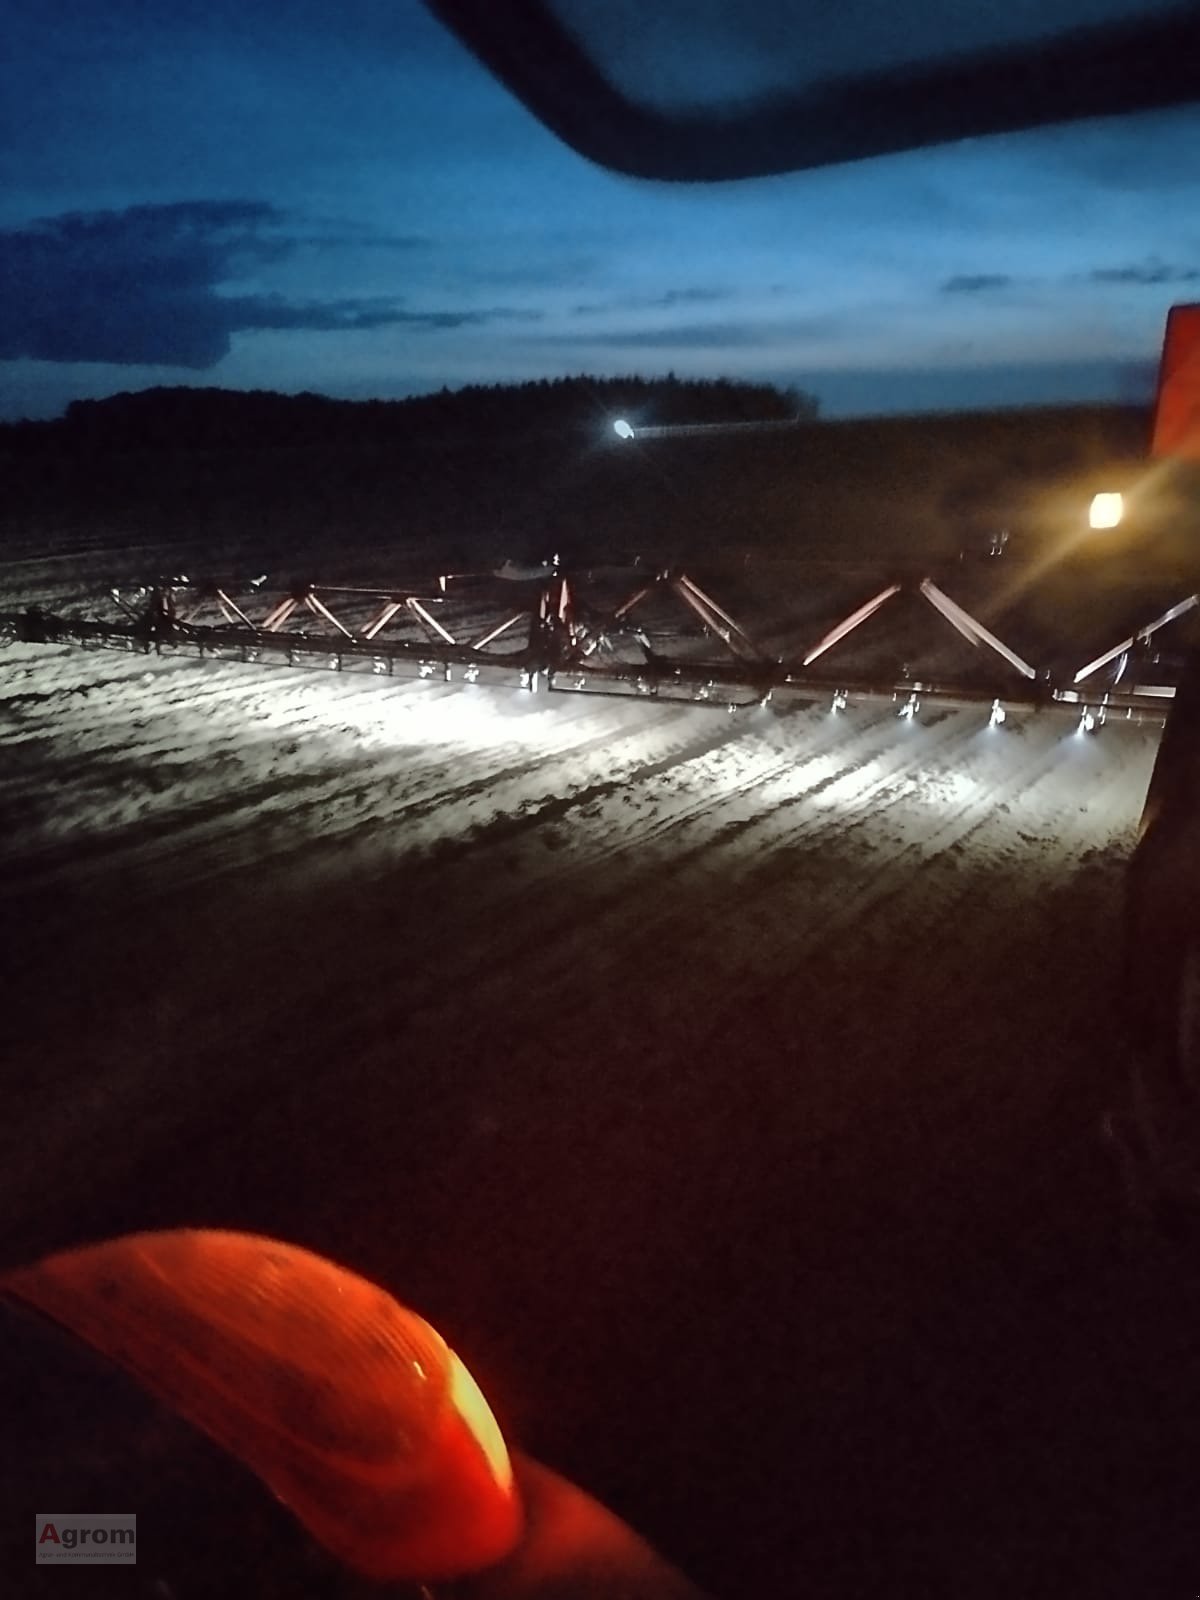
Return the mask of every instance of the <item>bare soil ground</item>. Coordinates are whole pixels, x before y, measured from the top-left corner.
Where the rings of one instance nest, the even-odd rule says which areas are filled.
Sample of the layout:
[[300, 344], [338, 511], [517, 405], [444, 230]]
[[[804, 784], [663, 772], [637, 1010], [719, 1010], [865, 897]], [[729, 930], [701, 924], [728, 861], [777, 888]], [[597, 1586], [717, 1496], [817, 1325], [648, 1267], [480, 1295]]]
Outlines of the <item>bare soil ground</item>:
[[[1111, 726], [1096, 740], [1047, 715], [988, 729], [980, 712], [929, 709], [910, 727], [885, 706], [747, 714], [519, 695], [16, 645], [0, 656], [6, 1005], [0, 1247], [10, 1263], [67, 1242], [143, 1226], [214, 1222], [284, 1234], [372, 1274], [439, 1324], [479, 1374], [512, 1435], [605, 1498], [717, 1593], [1186, 1596], [1200, 1584], [1194, 1486], [1200, 1432], [1197, 1259], [1130, 1230], [1099, 1120], [1120, 1097], [1131, 1056], [1118, 1026], [1120, 882], [1154, 754], [1153, 728]], [[13, 1367], [31, 1384], [38, 1365], [12, 1330]]]

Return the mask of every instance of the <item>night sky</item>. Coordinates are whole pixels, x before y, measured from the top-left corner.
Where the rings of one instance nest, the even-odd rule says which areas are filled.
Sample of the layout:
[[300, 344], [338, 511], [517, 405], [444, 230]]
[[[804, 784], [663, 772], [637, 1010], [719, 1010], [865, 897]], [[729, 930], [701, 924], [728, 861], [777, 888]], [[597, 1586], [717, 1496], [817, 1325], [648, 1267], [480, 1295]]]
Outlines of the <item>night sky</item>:
[[598, 170], [557, 142], [412, 0], [0, 0], [0, 417], [55, 416], [69, 400], [162, 384], [310, 390], [346, 397], [395, 397], [442, 387], [583, 372], [762, 377], [815, 392], [826, 415], [1080, 399], [1141, 399], [1150, 395], [1166, 307], [1200, 297], [1200, 110], [986, 140], [817, 172], [727, 185], [678, 187], [630, 180]]

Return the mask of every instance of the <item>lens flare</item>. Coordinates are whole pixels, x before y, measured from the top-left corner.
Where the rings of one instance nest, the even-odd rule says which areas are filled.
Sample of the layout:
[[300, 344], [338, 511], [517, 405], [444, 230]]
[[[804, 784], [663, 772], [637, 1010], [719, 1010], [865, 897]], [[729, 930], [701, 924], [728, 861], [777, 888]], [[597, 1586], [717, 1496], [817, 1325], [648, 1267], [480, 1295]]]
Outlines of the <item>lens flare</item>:
[[1122, 520], [1124, 512], [1124, 499], [1122, 494], [1113, 492], [1096, 493], [1091, 502], [1089, 512], [1089, 526], [1095, 530], [1105, 530], [1115, 528]]

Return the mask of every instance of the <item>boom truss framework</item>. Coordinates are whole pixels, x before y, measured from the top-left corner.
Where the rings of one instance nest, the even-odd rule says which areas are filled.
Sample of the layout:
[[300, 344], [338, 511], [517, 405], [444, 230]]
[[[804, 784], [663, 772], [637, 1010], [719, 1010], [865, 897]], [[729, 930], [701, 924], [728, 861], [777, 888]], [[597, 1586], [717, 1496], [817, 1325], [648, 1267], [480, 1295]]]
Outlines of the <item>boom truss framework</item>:
[[[166, 579], [131, 590], [113, 588], [85, 614], [57, 615], [37, 607], [0, 615], [0, 636], [34, 642], [61, 642], [156, 653], [181, 652], [210, 657], [496, 684], [515, 682], [530, 691], [613, 694], [747, 707], [781, 695], [805, 701], [829, 696], [837, 709], [853, 698], [893, 699], [910, 716], [923, 700], [991, 703], [992, 720], [1003, 719], [1005, 706], [1071, 710], [1090, 731], [1113, 715], [1162, 718], [1172, 684], [1132, 681], [1159, 632], [1200, 604], [1195, 593], [1079, 669], [1067, 684], [1057, 684], [971, 615], [930, 578], [891, 583], [862, 603], [793, 660], [768, 655], [718, 601], [684, 572], [664, 569], [602, 582], [548, 566], [451, 575], [389, 588]], [[854, 676], [833, 669], [837, 647], [904, 593], [924, 604], [981, 654], [982, 668], [965, 681], [921, 681], [905, 671]], [[678, 622], [664, 632], [660, 620], [669, 605]]]

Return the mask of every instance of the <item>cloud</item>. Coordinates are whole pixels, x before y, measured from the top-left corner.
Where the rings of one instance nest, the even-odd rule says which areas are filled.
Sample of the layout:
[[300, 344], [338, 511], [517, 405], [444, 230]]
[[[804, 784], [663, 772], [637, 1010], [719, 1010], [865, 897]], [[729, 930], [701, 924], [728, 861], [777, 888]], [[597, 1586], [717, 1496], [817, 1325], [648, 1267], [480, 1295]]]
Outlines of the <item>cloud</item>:
[[841, 317], [821, 316], [811, 318], [765, 323], [727, 321], [707, 323], [665, 323], [652, 327], [635, 327], [599, 332], [573, 332], [540, 336], [539, 343], [595, 349], [608, 348], [635, 350], [751, 350], [775, 346], [790, 340], [822, 340], [835, 337], [845, 329]]
[[646, 309], [653, 310], [669, 309], [683, 305], [719, 302], [730, 298], [732, 290], [720, 288], [691, 287], [678, 289], [671, 289], [653, 296], [631, 296], [604, 302], [578, 304], [571, 309], [574, 316], [589, 316], [614, 312]]
[[762, 328], [739, 323], [664, 325], [652, 328], [633, 328], [615, 331], [546, 336], [545, 342], [567, 345], [572, 344], [597, 348], [659, 349], [699, 349], [718, 350], [756, 347], [766, 342], [769, 336]]
[[[176, 366], [196, 370], [211, 368], [230, 351], [233, 334], [259, 330], [347, 331], [398, 327], [435, 330], [536, 318], [536, 313], [501, 307], [410, 310], [396, 297], [296, 302], [277, 295], [222, 295], [219, 286], [280, 262], [316, 242], [325, 245], [354, 242], [354, 229], [310, 226], [260, 200], [198, 201], [57, 216], [0, 235], [0, 359]], [[370, 242], [407, 251], [425, 243], [416, 237], [382, 235]]]
[[542, 313], [501, 307], [448, 310], [410, 311], [387, 299], [342, 299], [337, 301], [297, 303], [278, 296], [247, 296], [243, 297], [216, 297], [230, 332], [269, 330], [357, 331], [399, 326], [437, 330], [486, 325], [501, 321], [540, 321]]
[[1152, 258], [1144, 263], [1114, 268], [1095, 269], [1088, 275], [1092, 281], [1106, 284], [1154, 286], [1185, 283], [1200, 280], [1200, 268], [1173, 266]]
[[369, 225], [350, 222], [339, 218], [318, 218], [311, 221], [311, 232], [296, 232], [292, 237], [293, 248], [326, 251], [350, 248], [356, 251], [373, 251], [407, 253], [422, 252], [432, 249], [437, 241], [427, 234], [390, 234], [378, 232]]
[[961, 274], [952, 276], [944, 281], [940, 287], [942, 293], [953, 294], [973, 294], [994, 291], [1008, 287], [1013, 281], [1010, 275], [1002, 274]]

